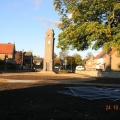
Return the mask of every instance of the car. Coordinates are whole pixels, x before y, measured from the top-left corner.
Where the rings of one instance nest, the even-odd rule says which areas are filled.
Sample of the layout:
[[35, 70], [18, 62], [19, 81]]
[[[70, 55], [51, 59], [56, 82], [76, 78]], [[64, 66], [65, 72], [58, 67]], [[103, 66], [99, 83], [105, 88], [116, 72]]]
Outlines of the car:
[[84, 70], [86, 69], [82, 66], [76, 66], [76, 70]]

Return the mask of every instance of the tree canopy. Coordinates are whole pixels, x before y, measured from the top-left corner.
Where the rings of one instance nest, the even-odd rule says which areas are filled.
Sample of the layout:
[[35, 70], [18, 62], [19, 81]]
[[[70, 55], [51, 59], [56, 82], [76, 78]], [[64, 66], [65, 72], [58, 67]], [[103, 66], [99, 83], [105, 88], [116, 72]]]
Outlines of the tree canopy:
[[76, 53], [77, 54], [73, 54], [73, 56], [75, 60], [76, 65], [82, 65], [82, 57], [80, 55]]
[[[91, 47], [92, 49], [97, 50], [100, 48], [102, 48], [107, 51], [108, 50], [112, 48], [117, 50], [120, 51], [120, 4], [120, 0], [54, 0], [54, 6], [56, 11], [58, 11], [61, 17], [60, 21], [62, 22], [58, 25], [58, 27], [61, 31], [61, 32], [58, 37], [58, 42], [59, 40], [57, 47], [63, 49], [61, 50], [65, 50], [72, 49], [70, 50], [77, 49], [78, 51], [81, 50], [86, 50]], [[71, 17], [68, 16], [72, 15], [71, 16]]]

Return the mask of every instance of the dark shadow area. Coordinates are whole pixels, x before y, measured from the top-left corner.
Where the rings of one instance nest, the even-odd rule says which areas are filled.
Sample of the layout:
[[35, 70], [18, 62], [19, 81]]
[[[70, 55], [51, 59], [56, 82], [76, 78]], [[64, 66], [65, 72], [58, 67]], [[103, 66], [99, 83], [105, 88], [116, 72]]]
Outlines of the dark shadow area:
[[[70, 87], [77, 86], [79, 85], [65, 84], [44, 84], [38, 83], [32, 84], [18, 83], [20, 84], [14, 83], [0, 83], [0, 120], [73, 120], [88, 119], [95, 120], [102, 119], [100, 120], [113, 119], [120, 119], [120, 114], [119, 116], [120, 111], [120, 101], [113, 102], [113, 101], [105, 99], [99, 100], [89, 100], [81, 98], [71, 96], [58, 93], [57, 91], [66, 90], [65, 86], [66, 87]], [[117, 107], [114, 108], [114, 105], [117, 105], [119, 108], [118, 110], [114, 109]], [[109, 109], [109, 105], [110, 107], [112, 109]]]
[[92, 83], [97, 83], [110, 84], [120, 84], [120, 78], [110, 78], [104, 77], [102, 78], [96, 78], [96, 80], [86, 81], [83, 83], [89, 83], [87, 82]]

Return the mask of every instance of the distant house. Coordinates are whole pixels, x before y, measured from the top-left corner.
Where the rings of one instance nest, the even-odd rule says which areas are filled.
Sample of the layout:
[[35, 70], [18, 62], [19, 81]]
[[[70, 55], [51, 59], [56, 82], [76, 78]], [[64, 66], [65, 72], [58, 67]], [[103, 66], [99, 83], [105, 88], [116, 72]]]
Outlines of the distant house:
[[92, 57], [86, 61], [85, 66], [86, 70], [92, 70], [94, 65], [94, 56], [90, 56]]
[[111, 54], [112, 54], [111, 57], [111, 69], [114, 70], [120, 70], [118, 67], [119, 64], [120, 66], [120, 57], [117, 57], [118, 54], [117, 51], [112, 51]]
[[38, 56], [33, 56], [33, 68], [39, 69], [43, 69], [43, 58], [38, 57], [40, 56], [36, 57]]
[[97, 55], [94, 59], [94, 64], [93, 68], [95, 69], [99, 69], [104, 70], [105, 69], [106, 57], [106, 52], [103, 51]]
[[17, 51], [16, 50], [15, 55], [16, 69], [23, 69], [21, 68], [26, 69], [32, 69], [33, 63], [33, 57], [32, 52], [25, 52], [21, 51]]
[[6, 63], [8, 61], [14, 63], [15, 63], [15, 44], [7, 43], [9, 44], [2, 44], [1, 42], [0, 47], [0, 60], [6, 60]]
[[23, 69], [32, 69], [33, 61], [33, 57], [32, 52], [23, 52], [23, 56], [22, 54], [23, 58]]
[[[87, 69], [91, 67], [93, 69], [98, 69], [105, 70], [106, 64], [108, 59], [106, 53], [107, 52], [102, 51], [102, 52], [98, 54], [95, 58], [90, 58], [90, 59], [86, 61], [86, 67]], [[118, 65], [119, 63], [120, 65], [120, 58], [118, 57], [117, 56], [117, 51], [113, 50], [111, 50], [110, 54], [111, 58], [110, 56], [111, 66], [111, 70], [119, 70]]]
[[[105, 68], [107, 64], [108, 59], [107, 56], [106, 52], [102, 51], [101, 53], [96, 56], [94, 60], [96, 63], [96, 69], [100, 69], [105, 70]], [[110, 53], [111, 69], [112, 70], [119, 70], [118, 65], [119, 63], [120, 65], [120, 58], [118, 57], [117, 56], [117, 51], [115, 50], [111, 50]]]
[[36, 57], [38, 56], [33, 56], [33, 63], [36, 65], [41, 65], [43, 62], [43, 58], [38, 57], [40, 56]]

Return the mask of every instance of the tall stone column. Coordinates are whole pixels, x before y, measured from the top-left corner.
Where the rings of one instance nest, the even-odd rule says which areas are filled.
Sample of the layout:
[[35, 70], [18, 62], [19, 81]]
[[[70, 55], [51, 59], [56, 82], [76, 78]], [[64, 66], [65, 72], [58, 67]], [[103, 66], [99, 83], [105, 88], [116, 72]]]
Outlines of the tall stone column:
[[46, 71], [53, 71], [53, 67], [54, 53], [54, 33], [53, 29], [49, 29], [46, 31], [45, 44], [45, 48], [44, 59], [43, 70]]

